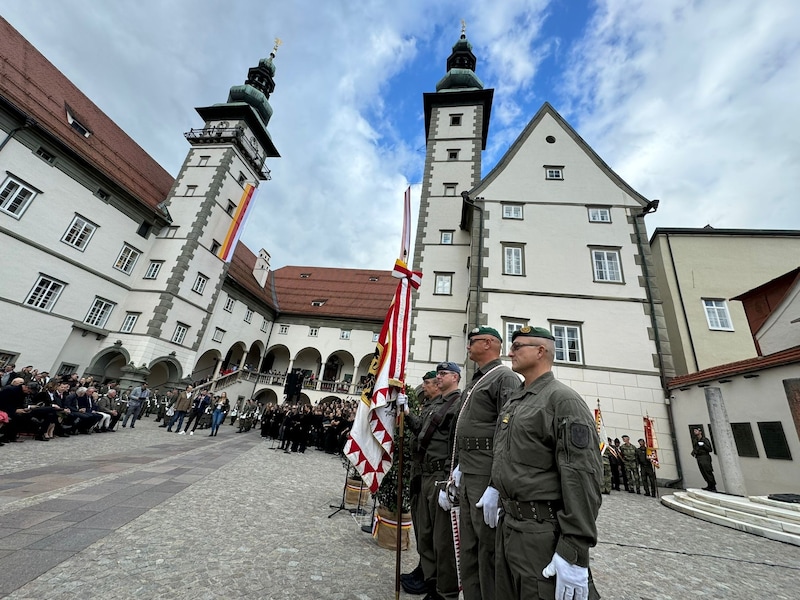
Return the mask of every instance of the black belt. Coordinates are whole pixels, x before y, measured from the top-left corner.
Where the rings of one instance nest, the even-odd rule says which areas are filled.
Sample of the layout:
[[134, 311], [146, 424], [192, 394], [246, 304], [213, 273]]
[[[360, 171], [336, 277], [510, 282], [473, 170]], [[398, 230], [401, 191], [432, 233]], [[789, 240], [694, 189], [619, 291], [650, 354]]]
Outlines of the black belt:
[[446, 459], [439, 460], [427, 461], [422, 464], [422, 469], [424, 473], [430, 473], [438, 471], [444, 471], [447, 463]]
[[502, 506], [505, 513], [518, 520], [533, 519], [539, 522], [547, 520], [556, 520], [556, 513], [563, 508], [563, 504], [561, 500], [545, 501], [527, 501], [521, 502], [508, 499], [501, 499]]
[[457, 441], [459, 450], [484, 450], [491, 451], [493, 447], [493, 438], [489, 437], [459, 437]]

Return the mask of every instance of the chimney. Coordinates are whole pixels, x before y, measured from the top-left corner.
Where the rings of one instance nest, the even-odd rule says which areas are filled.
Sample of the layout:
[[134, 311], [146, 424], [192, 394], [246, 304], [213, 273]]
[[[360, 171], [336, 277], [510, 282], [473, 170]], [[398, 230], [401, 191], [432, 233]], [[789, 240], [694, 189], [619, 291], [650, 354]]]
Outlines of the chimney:
[[263, 248], [259, 250], [257, 259], [254, 266], [253, 273], [254, 278], [258, 281], [259, 285], [263, 288], [267, 281], [270, 265], [270, 254]]

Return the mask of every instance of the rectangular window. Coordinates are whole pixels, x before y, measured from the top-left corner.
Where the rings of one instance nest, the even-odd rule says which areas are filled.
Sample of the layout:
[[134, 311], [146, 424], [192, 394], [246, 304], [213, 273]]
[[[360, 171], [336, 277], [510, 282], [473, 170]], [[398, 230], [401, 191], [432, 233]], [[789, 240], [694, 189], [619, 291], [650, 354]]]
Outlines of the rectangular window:
[[458, 160], [459, 154], [459, 150], [457, 149], [449, 149], [448, 148], [447, 153], [448, 160], [455, 161], [453, 160]]
[[80, 250], [84, 250], [88, 244], [93, 234], [97, 227], [91, 222], [76, 214], [67, 230], [62, 237], [61, 241], [74, 247]]
[[53, 307], [64, 288], [65, 284], [59, 281], [44, 275], [40, 275], [35, 285], [29, 294], [25, 301], [26, 305], [49, 312]]
[[119, 332], [126, 333], [131, 333], [134, 329], [136, 323], [138, 319], [140, 313], [134, 313], [128, 312], [125, 317], [121, 328]]
[[340, 339], [343, 340], [350, 340], [351, 330], [341, 330], [340, 333]]
[[620, 261], [619, 252], [616, 250], [591, 250], [594, 274], [594, 280], [598, 282], [623, 282]]
[[78, 365], [69, 363], [62, 363], [59, 367], [57, 371], [56, 376], [67, 376], [77, 372]]
[[239, 175], [237, 180], [240, 185], [244, 185], [245, 184], [247, 180], [245, 175], [243, 172], [239, 172]]
[[152, 224], [145, 221], [140, 224], [137, 230], [137, 235], [146, 239], [149, 235], [152, 227]]
[[745, 422], [743, 423], [731, 423], [731, 429], [737, 449], [738, 455], [744, 457], [750, 457], [759, 458], [759, 453], [756, 444], [751, 423]]
[[545, 174], [546, 180], [563, 180], [563, 166], [545, 166]]
[[46, 150], [42, 147], [39, 147], [36, 152], [36, 155], [49, 164], [53, 164], [55, 160], [55, 156]]
[[131, 273], [141, 253], [130, 245], [124, 244], [113, 267], [127, 274]]
[[597, 207], [589, 207], [588, 210], [589, 221], [595, 223], [611, 223], [611, 217], [609, 208]]
[[434, 295], [452, 295], [452, 283], [453, 273], [437, 273], [435, 276], [435, 288]]
[[192, 291], [202, 295], [205, 288], [207, 281], [208, 283], [208, 278], [204, 275], [199, 273], [197, 276], [195, 281], [192, 287]]
[[97, 327], [103, 328], [105, 325], [115, 305], [114, 303], [99, 297], [95, 297], [92, 305], [84, 321], [86, 324]]
[[265, 318], [262, 320], [261, 331], [266, 333], [268, 330], [268, 322], [266, 318]]
[[162, 237], [167, 238], [176, 238], [179, 228], [178, 226], [169, 226], [162, 231], [163, 234]]
[[318, 336], [319, 328], [315, 327], [309, 327], [309, 336], [312, 337], [316, 337]]
[[511, 343], [511, 339], [514, 332], [518, 330], [527, 325], [527, 321], [523, 320], [504, 320], [505, 346], [505, 354], [507, 355], [510, 349]]
[[380, 334], [376, 332], [374, 332], [372, 337], [372, 341], [374, 342], [378, 342]]
[[224, 306], [224, 310], [231, 313], [235, 305], [235, 300], [230, 296], [226, 297], [226, 301]]
[[288, 334], [289, 326], [287, 325], [280, 325], [279, 330], [279, 334], [285, 335]]
[[188, 331], [189, 327], [188, 325], [179, 322], [177, 324], [171, 340], [173, 343], [182, 344], [184, 341]]
[[452, 245], [453, 241], [453, 231], [449, 231], [441, 230], [440, 233], [440, 243], [444, 245]]
[[520, 276], [524, 275], [524, 248], [520, 245], [504, 245], [504, 265], [503, 274]]
[[447, 196], [456, 196], [456, 192], [457, 184], [453, 183], [445, 183], [444, 186], [444, 195]]
[[234, 203], [230, 200], [228, 200], [226, 211], [227, 214], [232, 216], [236, 208], [236, 204]]
[[316, 307], [323, 307], [327, 300], [325, 299], [317, 299], [319, 300], [314, 300], [311, 302], [311, 306]]
[[151, 261], [149, 264], [143, 279], [156, 279], [160, 271], [163, 261]]
[[223, 339], [225, 332], [225, 331], [217, 327], [214, 332], [214, 333], [212, 337], [212, 341], [217, 342], [221, 342]]
[[726, 301], [722, 299], [703, 299], [704, 308], [708, 324], [710, 330], [715, 330], [732, 331], [734, 330], [727, 306]]
[[505, 204], [501, 207], [503, 208], [503, 212], [502, 219], [523, 219], [523, 206], [518, 204]]
[[21, 181], [9, 176], [5, 180], [0, 188], [0, 210], [9, 214], [18, 219], [20, 218], [36, 195], [38, 191], [28, 186]]
[[431, 336], [430, 339], [429, 358], [429, 362], [435, 363], [449, 360], [449, 345], [450, 339], [446, 337], [437, 337]]
[[248, 323], [251, 323], [254, 312], [251, 308], [248, 307], [245, 312], [244, 321]]
[[0, 369], [4, 369], [7, 365], [14, 364], [19, 353], [0, 352]]
[[569, 325], [554, 325], [552, 327], [552, 332], [555, 339], [555, 360], [563, 362], [581, 364], [583, 363], [581, 344], [581, 334], [580, 327]]
[[106, 201], [110, 198], [111, 194], [101, 188], [98, 188], [94, 194], [97, 197], [104, 201]]
[[212, 243], [210, 247], [210, 252], [215, 255], [217, 255], [221, 247], [221, 244], [217, 241], [212, 239]]
[[207, 166], [210, 158], [210, 156], [200, 156], [198, 166]]
[[788, 445], [784, 431], [782, 422], [776, 421], [774, 422], [758, 422], [758, 426], [765, 452], [766, 457], [769, 459], [792, 460], [790, 449]]
[[188, 185], [187, 188], [185, 196], [194, 196], [196, 192], [198, 186], [194, 185]]
[[462, 114], [451, 114], [450, 117], [450, 125], [453, 126], [460, 126], [462, 123]]

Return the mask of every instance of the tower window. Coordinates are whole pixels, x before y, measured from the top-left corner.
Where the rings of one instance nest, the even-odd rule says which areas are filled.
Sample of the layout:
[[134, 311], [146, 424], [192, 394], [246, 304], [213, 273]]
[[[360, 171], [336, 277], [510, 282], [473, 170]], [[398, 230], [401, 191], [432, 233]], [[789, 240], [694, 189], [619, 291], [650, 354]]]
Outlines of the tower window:
[[440, 230], [440, 243], [443, 245], [453, 245], [453, 230]]
[[459, 150], [457, 149], [448, 149], [447, 153], [448, 157], [448, 160], [458, 160], [459, 156]]
[[210, 158], [210, 156], [200, 156], [198, 166], [207, 166]]
[[245, 184], [247, 180], [245, 174], [241, 172], [239, 172], [238, 178], [237, 180], [240, 185], [244, 185]]
[[185, 196], [194, 196], [196, 192], [198, 186], [194, 185], [188, 185], [187, 188]]
[[435, 286], [434, 295], [452, 295], [452, 283], [453, 273], [435, 273]]
[[226, 213], [229, 215], [233, 215], [233, 213], [236, 208], [236, 204], [234, 203], [230, 200], [228, 200], [228, 204], [226, 209]]
[[445, 183], [444, 186], [444, 195], [447, 196], [455, 196], [456, 194], [456, 190], [457, 184], [453, 183]]
[[462, 123], [462, 114], [451, 114], [450, 117], [450, 125], [453, 126], [460, 126]]

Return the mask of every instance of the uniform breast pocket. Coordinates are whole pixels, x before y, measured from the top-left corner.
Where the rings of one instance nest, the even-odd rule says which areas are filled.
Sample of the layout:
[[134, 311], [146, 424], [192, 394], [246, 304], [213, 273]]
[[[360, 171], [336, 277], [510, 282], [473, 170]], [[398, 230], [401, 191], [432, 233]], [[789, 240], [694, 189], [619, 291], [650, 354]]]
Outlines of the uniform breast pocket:
[[554, 454], [548, 442], [549, 438], [541, 422], [541, 414], [531, 415], [517, 416], [510, 425], [510, 433], [509, 437], [510, 445], [510, 454], [513, 460], [527, 466], [546, 471], [554, 466]]

